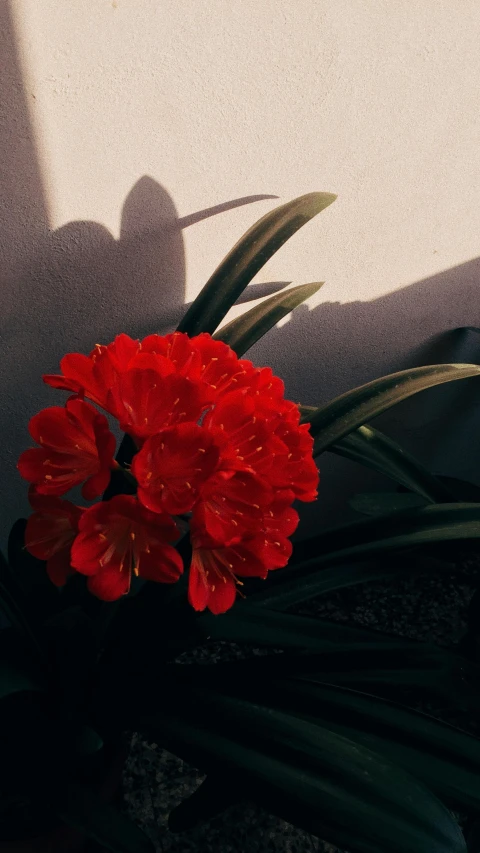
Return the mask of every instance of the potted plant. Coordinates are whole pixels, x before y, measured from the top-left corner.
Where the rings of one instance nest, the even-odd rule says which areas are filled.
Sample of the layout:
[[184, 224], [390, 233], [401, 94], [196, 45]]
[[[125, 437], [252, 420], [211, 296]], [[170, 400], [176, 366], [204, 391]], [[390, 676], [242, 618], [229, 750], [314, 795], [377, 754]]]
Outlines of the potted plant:
[[[61, 373], [43, 378], [59, 390], [59, 404], [34, 415], [29, 428], [36, 447], [25, 450], [17, 465], [30, 485], [31, 516], [14, 524], [0, 575], [0, 602], [10, 626], [0, 632], [0, 706], [2, 742], [0, 826], [5, 850], [36, 851], [70, 826], [78, 835], [62, 835], [63, 851], [79, 849], [82, 836], [118, 853], [152, 851], [151, 841], [112, 804], [118, 778], [119, 746], [124, 730], [138, 730], [209, 774], [195, 794], [171, 813], [170, 827], [178, 831], [214, 814], [247, 794], [276, 814], [333, 843], [360, 853], [453, 853], [467, 848], [449, 808], [475, 813], [480, 805], [480, 744], [475, 738], [382, 696], [382, 687], [410, 684], [479, 708], [476, 664], [432, 646], [293, 615], [287, 609], [320, 593], [401, 571], [395, 554], [433, 544], [480, 537], [480, 503], [458, 502], [445, 484], [367, 422], [403, 399], [433, 385], [480, 375], [479, 365], [436, 365], [399, 372], [359, 387], [314, 410], [285, 400], [282, 380], [242, 357], [249, 347], [298, 304], [318, 290], [320, 283], [303, 285], [274, 296], [217, 331], [225, 315], [262, 265], [299, 227], [335, 200], [332, 194], [311, 193], [268, 213], [235, 245], [188, 310], [175, 333], [135, 341], [123, 334], [85, 355], [70, 353], [61, 361]], [[423, 499], [422, 504], [337, 528], [291, 546], [299, 516], [293, 502], [314, 500], [319, 479], [315, 458], [328, 449], [383, 472]], [[215, 638], [283, 650], [281, 654], [212, 665], [178, 663], [179, 654]], [[117, 420], [125, 434], [118, 452], [104, 411]], [[82, 485], [81, 506], [65, 497], [70, 489]], [[111, 790], [101, 795], [102, 779]]]

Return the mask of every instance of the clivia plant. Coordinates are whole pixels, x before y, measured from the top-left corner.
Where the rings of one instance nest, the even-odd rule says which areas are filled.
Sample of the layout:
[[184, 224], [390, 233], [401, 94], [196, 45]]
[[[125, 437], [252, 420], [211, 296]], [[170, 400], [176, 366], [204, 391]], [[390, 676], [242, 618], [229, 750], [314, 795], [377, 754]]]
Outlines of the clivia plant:
[[[408, 687], [479, 709], [478, 674], [474, 663], [433, 646], [296, 615], [288, 610], [313, 597], [350, 585], [419, 567], [415, 557], [426, 545], [480, 537], [480, 503], [458, 502], [445, 483], [368, 422], [378, 414], [427, 387], [480, 374], [479, 365], [449, 364], [415, 368], [377, 379], [314, 409], [287, 401], [280, 377], [242, 357], [252, 344], [322, 285], [308, 283], [271, 297], [217, 331], [228, 310], [264, 263], [298, 228], [333, 202], [335, 195], [314, 192], [278, 208], [258, 221], [227, 255], [171, 335], [151, 334], [140, 342], [120, 333], [109, 345], [96, 345], [89, 355], [69, 353], [61, 360], [60, 373], [43, 379], [59, 391], [59, 402], [32, 417], [28, 430], [36, 446], [25, 450], [18, 461], [19, 474], [28, 482], [32, 515], [14, 524], [0, 573], [0, 604], [10, 626], [0, 632], [0, 708], [2, 748], [0, 771], [0, 850], [36, 850], [34, 838], [61, 824], [117, 853], [152, 851], [149, 839], [98, 791], [123, 732], [136, 730], [207, 773], [205, 783], [170, 814], [170, 828], [179, 832], [249, 796], [272, 812], [337, 845], [361, 853], [461, 853], [467, 846], [450, 809], [473, 814], [480, 808], [480, 743], [474, 737], [408, 707], [390, 693]], [[343, 455], [389, 476], [422, 505], [387, 506], [384, 515], [341, 526], [292, 545], [298, 521], [298, 502], [316, 500], [319, 479], [316, 460], [325, 450]], [[179, 661], [180, 655], [212, 641], [222, 640], [284, 652], [209, 665]], [[78, 849], [80, 836], [62, 836], [61, 850]], [[112, 423], [125, 433], [117, 451]], [[65, 497], [80, 487], [81, 499]]]

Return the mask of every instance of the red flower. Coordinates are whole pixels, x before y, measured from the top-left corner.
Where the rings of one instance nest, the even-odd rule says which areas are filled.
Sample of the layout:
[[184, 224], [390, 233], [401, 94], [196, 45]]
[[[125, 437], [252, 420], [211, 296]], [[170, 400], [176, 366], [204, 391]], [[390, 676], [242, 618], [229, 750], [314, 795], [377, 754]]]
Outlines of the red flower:
[[284, 443], [286, 450], [283, 456], [279, 455], [278, 464], [272, 471], [272, 485], [278, 488], [292, 490], [294, 497], [304, 502], [310, 502], [316, 499], [318, 494], [317, 489], [319, 481], [319, 472], [312, 456], [313, 444], [313, 438], [310, 433], [308, 424], [296, 425], [283, 420], [276, 428], [276, 435]]
[[78, 531], [78, 526], [83, 510], [69, 501], [52, 496], [40, 495], [30, 491], [30, 501], [35, 512], [28, 518], [25, 533], [25, 549], [35, 557], [47, 562], [46, 571], [51, 581], [57, 586], [62, 587], [72, 573], [71, 562], [71, 546]]
[[255, 398], [250, 395], [247, 388], [225, 395], [205, 417], [203, 425], [206, 429], [214, 431], [217, 436], [217, 441], [221, 447], [221, 466], [226, 470], [246, 470], [258, 474], [269, 482], [268, 472], [277, 461], [275, 457], [287, 451], [286, 445], [276, 437], [267, 418], [258, 417]]
[[291, 506], [293, 497], [292, 492], [284, 491], [276, 494], [275, 498], [264, 514], [262, 528], [262, 535], [258, 537], [257, 553], [267, 570], [271, 570], [285, 566], [290, 558], [292, 551], [292, 544], [289, 538], [295, 531], [299, 522], [299, 515]]
[[114, 466], [115, 438], [109, 429], [107, 419], [83, 400], [70, 398], [64, 407], [52, 407], [42, 410], [30, 420], [29, 427], [30, 436], [42, 447], [28, 450], [21, 454], [17, 467], [22, 477], [34, 484], [38, 494], [63, 495], [71, 488], [83, 482], [82, 495], [87, 501], [95, 498], [105, 490], [110, 480], [110, 471]]
[[[109, 412], [109, 394], [116, 385], [119, 376], [128, 366], [139, 350], [140, 346], [139, 342], [132, 340], [127, 334], [121, 334], [116, 337], [114, 342], [107, 346], [97, 345], [88, 356], [77, 353], [70, 353], [64, 356], [60, 363], [62, 374], [58, 375], [44, 375], [43, 379], [45, 383], [55, 388], [69, 390], [87, 397]], [[110, 413], [116, 414], [114, 410]]]
[[[121, 429], [130, 434], [139, 449], [130, 469], [138, 484], [137, 498], [121, 496], [85, 511], [73, 548], [75, 569], [89, 576], [88, 586], [97, 596], [112, 600], [129, 591], [131, 570], [153, 580], [173, 582], [182, 570], [179, 556], [168, 543], [177, 531], [170, 516], [191, 511], [193, 554], [188, 597], [196, 609], [210, 608], [214, 612], [223, 612], [233, 604], [240, 576], [261, 576], [288, 563], [292, 548], [290, 538], [299, 520], [292, 506], [293, 500], [312, 501], [317, 496], [318, 472], [312, 456], [313, 440], [307, 424], [301, 426], [299, 407], [284, 397], [284, 383], [268, 368], [256, 368], [249, 360], [239, 359], [231, 348], [205, 333], [192, 338], [178, 332], [167, 335], [151, 335], [138, 342], [123, 334], [107, 346], [97, 345], [88, 357], [73, 353], [61, 360], [62, 375], [43, 377], [48, 384], [88, 397], [118, 418]], [[78, 400], [76, 406], [86, 406], [81, 426], [89, 441], [73, 439], [71, 403], [46, 450], [44, 421], [57, 423], [61, 409], [54, 408], [39, 415], [43, 426], [31, 434], [43, 446], [22, 455], [19, 465], [22, 474], [45, 493], [60, 494], [86, 478], [83, 495], [89, 497], [104, 490], [114, 458], [107, 427], [90, 407]]]
[[120, 377], [117, 390], [113, 394], [121, 428], [140, 443], [146, 438], [156, 434], [170, 426], [183, 422], [197, 422], [209, 401], [205, 391], [207, 387], [174, 373], [164, 375], [157, 369], [136, 367], [128, 370]]
[[288, 537], [295, 531], [299, 520], [298, 514], [291, 507], [293, 496], [291, 492], [285, 491], [278, 494], [252, 526], [253, 533], [238, 541], [224, 545], [215, 542], [198, 526], [192, 523], [192, 534], [193, 552], [189, 576], [188, 599], [195, 610], [203, 610], [207, 608], [215, 614], [223, 613], [233, 605], [239, 588], [242, 584], [238, 577], [259, 577], [265, 579], [269, 571], [286, 565], [292, 553], [292, 545]]
[[203, 382], [207, 383], [214, 392], [214, 399], [218, 400], [226, 393], [244, 386], [248, 381], [249, 376], [254, 372], [253, 364], [246, 360], [240, 360], [229, 346], [222, 342], [214, 340], [208, 333], [202, 333], [192, 339], [193, 344], [200, 357], [201, 364], [200, 369], [200, 376]]
[[209, 433], [196, 424], [184, 423], [164, 430], [159, 434], [151, 437], [146, 440], [141, 450], [134, 458], [131, 470], [138, 483], [138, 498], [143, 505], [154, 512], [167, 512], [174, 515], [187, 512], [192, 509], [198, 497], [200, 487], [212, 474], [218, 462], [219, 451]]
[[233, 606], [237, 592], [237, 586], [243, 585], [236, 575], [266, 577], [267, 571], [260, 559], [255, 552], [255, 540], [251, 539], [247, 544], [242, 543], [224, 547], [220, 545], [211, 548], [201, 547], [194, 547], [189, 575], [188, 592], [189, 603], [199, 612], [207, 607], [214, 614], [224, 613]]
[[261, 522], [265, 508], [271, 503], [273, 495], [272, 490], [268, 483], [248, 471], [219, 471], [202, 486], [199, 500], [193, 510], [191, 522], [192, 536], [198, 539], [206, 539], [210, 542], [225, 545], [240, 541], [246, 534], [261, 529]]
[[194, 343], [196, 339], [190, 337], [184, 333], [175, 332], [164, 336], [153, 334], [143, 339], [140, 346], [142, 353], [152, 353], [163, 357], [177, 373], [192, 380], [200, 380], [201, 358]]
[[72, 546], [72, 566], [79, 572], [88, 576], [88, 589], [101, 600], [112, 601], [129, 592], [132, 573], [145, 579], [165, 583], [174, 583], [183, 572], [183, 563], [177, 551], [167, 543], [178, 537], [178, 530], [172, 519], [167, 514], [154, 514], [142, 506], [134, 496], [118, 495], [110, 500], [98, 503], [85, 511], [80, 521], [79, 532]]

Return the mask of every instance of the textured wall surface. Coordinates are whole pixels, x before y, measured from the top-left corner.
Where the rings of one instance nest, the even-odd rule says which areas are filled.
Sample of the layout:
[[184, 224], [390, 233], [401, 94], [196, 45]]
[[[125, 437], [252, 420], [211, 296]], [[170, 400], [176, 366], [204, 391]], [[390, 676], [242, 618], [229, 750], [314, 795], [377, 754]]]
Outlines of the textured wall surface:
[[[480, 8], [477, 0], [395, 0], [244, 0], [240, 2], [171, 0], [0, 0], [0, 223], [2, 444], [1, 485], [4, 530], [26, 508], [25, 489], [14, 468], [19, 453], [28, 443], [27, 420], [37, 409], [60, 398], [41, 383], [41, 373], [55, 371], [64, 351], [85, 351], [123, 330], [137, 336], [153, 330], [170, 330], [228, 249], [257, 218], [280, 202], [316, 189], [339, 193], [337, 202], [297, 234], [262, 270], [255, 283], [326, 281], [325, 287], [289, 320], [250, 352], [257, 363], [270, 363], [285, 380], [290, 397], [308, 403], [319, 402], [371, 378], [416, 362], [477, 360], [475, 337], [460, 338], [447, 332], [462, 325], [479, 325], [480, 185]], [[383, 421], [411, 449], [424, 447], [437, 470], [480, 477], [479, 447], [455, 449], [452, 430], [459, 429], [465, 442], [478, 434], [473, 415], [478, 386], [472, 380], [446, 393], [430, 392]], [[330, 522], [346, 493], [367, 483], [357, 466], [325, 456], [320, 505], [306, 515]]]

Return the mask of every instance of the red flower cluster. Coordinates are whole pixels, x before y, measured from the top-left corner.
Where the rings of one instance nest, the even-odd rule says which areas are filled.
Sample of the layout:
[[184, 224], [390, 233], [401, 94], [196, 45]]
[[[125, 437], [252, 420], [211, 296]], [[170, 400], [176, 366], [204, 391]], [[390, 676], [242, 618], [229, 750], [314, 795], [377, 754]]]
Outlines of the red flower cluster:
[[[18, 464], [21, 475], [30, 482], [33, 513], [27, 524], [26, 547], [33, 555], [45, 560], [51, 581], [61, 586], [73, 570], [88, 576], [88, 588], [101, 599], [113, 601], [129, 591], [132, 572], [146, 579], [174, 583], [183, 571], [182, 560], [172, 544], [180, 535], [173, 517], [189, 513], [193, 554], [189, 575], [189, 600], [195, 609], [223, 613], [233, 605], [241, 576], [267, 577], [268, 571], [286, 565], [292, 551], [289, 538], [299, 523], [293, 500], [312, 501], [317, 496], [318, 472], [312, 457], [313, 441], [306, 424], [301, 426], [298, 406], [284, 399], [284, 383], [267, 368], [255, 368], [249, 360], [239, 359], [227, 345], [204, 333], [191, 339], [181, 332], [163, 336], [151, 335], [139, 342], [122, 333], [108, 346], [97, 345], [88, 357], [71, 352], [61, 360], [61, 374], [44, 376], [45, 383], [74, 393], [63, 407], [48, 407], [30, 420], [30, 434], [39, 447], [23, 452]], [[137, 448], [130, 470], [137, 483], [137, 496], [120, 495], [84, 509], [58, 497], [83, 482], [82, 496], [90, 501], [106, 489], [114, 462], [115, 442], [107, 421], [85, 398], [107, 411], [133, 439]]]

